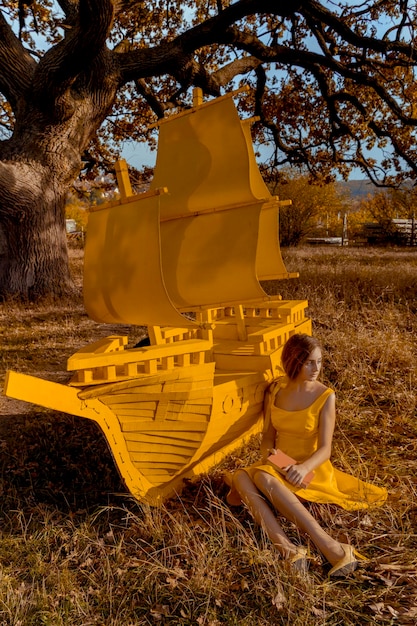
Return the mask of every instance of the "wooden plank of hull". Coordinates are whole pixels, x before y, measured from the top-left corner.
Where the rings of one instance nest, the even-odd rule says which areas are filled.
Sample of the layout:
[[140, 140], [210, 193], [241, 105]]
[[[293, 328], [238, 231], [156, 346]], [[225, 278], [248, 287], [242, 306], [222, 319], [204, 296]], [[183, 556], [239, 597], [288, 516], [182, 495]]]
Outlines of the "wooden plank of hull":
[[107, 396], [106, 404], [111, 407], [116, 407], [121, 408], [125, 405], [129, 406], [133, 403], [140, 403], [140, 408], [144, 410], [149, 410], [153, 412], [157, 409], [157, 402], [153, 401], [147, 402], [142, 400], [142, 396], [139, 394], [127, 394], [125, 395], [120, 395], [116, 397], [112, 396]]
[[[159, 463], [154, 463], [147, 461], [144, 463], [150, 476], [154, 475], [165, 476], [165, 479], [168, 480], [172, 479], [173, 474], [177, 473], [178, 469], [178, 463], [174, 462], [170, 463], [166, 462], [164, 468], [161, 468]], [[139, 471], [141, 470], [141, 461], [139, 458], [135, 464]]]
[[[201, 432], [202, 430], [202, 426], [201, 421], [196, 422], [195, 420], [191, 421], [170, 421], [168, 425], [162, 422], [157, 422], [153, 421], [149, 421], [139, 424], [140, 432], [151, 432], [157, 434], [161, 432], [165, 432], [169, 429], [169, 432], [194, 432], [192, 431]], [[204, 429], [207, 424], [207, 419], [204, 423]]]
[[[138, 407], [140, 411], [156, 411], [157, 405], [157, 401], [149, 402], [143, 401], [143, 394], [132, 394], [134, 393], [116, 396], [106, 396], [105, 403], [114, 410], [129, 410], [133, 407]], [[174, 400], [169, 402], [169, 410], [173, 413], [183, 413], [189, 411], [191, 408], [194, 413], [201, 413], [204, 415], [210, 415], [210, 408], [205, 404], [198, 404], [197, 401], [189, 402], [176, 402]]]
[[[187, 442], [199, 442], [203, 439], [204, 435], [204, 431], [197, 432], [193, 432], [189, 431], [176, 433], [171, 431], [169, 437], [165, 440], [169, 440], [176, 444], [176, 443]], [[155, 441], [155, 439], [159, 436], [152, 432], [148, 433], [140, 433], [136, 432], [126, 433], [125, 436], [126, 441], [136, 441], [141, 442], [145, 445], [152, 445]]]
[[[130, 403], [126, 402], [119, 403], [117, 398], [113, 397], [109, 400], [108, 396], [102, 396], [100, 399], [105, 405], [110, 407], [118, 416], [122, 423], [136, 419], [143, 422], [149, 419], [158, 419], [162, 406], [163, 412], [163, 418], [172, 421], [185, 419], [186, 415], [191, 415], [193, 420], [201, 421], [205, 421], [211, 411], [212, 399], [212, 384], [210, 389], [206, 388], [194, 394], [190, 392], [190, 395], [196, 395], [196, 398], [187, 399], [182, 401], [170, 400], [171, 396], [167, 397], [163, 392], [157, 396], [155, 395], [156, 400], [151, 404], [147, 402], [143, 402], [139, 399], [148, 398], [150, 395], [145, 392], [139, 395], [134, 394], [134, 401]], [[154, 408], [143, 408], [143, 405], [147, 407], [151, 406]], [[205, 395], [209, 390], [211, 395]]]
[[[104, 403], [115, 411], [120, 416], [124, 415], [126, 416], [130, 415], [139, 417], [146, 416], [150, 417], [154, 415], [157, 409], [158, 405], [157, 401], [151, 402], [142, 401], [142, 396], [134, 394], [132, 402], [129, 402], [123, 398], [105, 398]], [[181, 402], [169, 401], [168, 406], [167, 413], [172, 415], [172, 419], [177, 419], [178, 415], [191, 412], [194, 414], [209, 415], [211, 411], [211, 398], [206, 399], [206, 404], [197, 404], [198, 400], [190, 400], [186, 402]]]
[[189, 445], [179, 445], [179, 443], [168, 439], [162, 443], [161, 442], [151, 445], [125, 439], [127, 448], [131, 454], [131, 457], [134, 462], [135, 458], [140, 458], [141, 463], [149, 462], [156, 458], [155, 455], [159, 458], [161, 468], [163, 468], [165, 461], [174, 461], [179, 460], [181, 463], [181, 469], [190, 457], [190, 453], [196, 449], [195, 442], [188, 441]]
[[210, 415], [211, 411], [211, 404], [198, 404], [194, 402], [182, 403], [176, 403], [172, 402], [169, 406], [169, 412], [174, 413], [184, 413], [188, 412], [192, 409], [193, 414]]
[[142, 432], [126, 433], [124, 435], [128, 448], [133, 451], [142, 451], [146, 454], [151, 452], [157, 454], [161, 451], [166, 451], [166, 447], [171, 448], [180, 453], [188, 453], [190, 449], [194, 449], [201, 442], [204, 437], [206, 429], [196, 432], [190, 437], [188, 433], [183, 432], [181, 437], [172, 437], [169, 431], [151, 436], [143, 436]]
[[[209, 386], [202, 390], [193, 390], [186, 392], [177, 392], [173, 391], [166, 393], [164, 391], [157, 393], [148, 393], [144, 392], [142, 395], [142, 399], [145, 401], [160, 401], [162, 395], [165, 400], [181, 401], [198, 400], [210, 401], [212, 388]], [[100, 399], [103, 403], [107, 404], [105, 396], [99, 396], [98, 399]], [[204, 395], [203, 396], [202, 391], [205, 391]]]
[[[178, 413], [172, 413], [167, 410], [164, 414], [164, 423], [166, 420], [168, 428], [171, 428], [172, 424], [178, 421], [181, 422], [186, 418], [188, 420], [192, 420], [196, 423], [207, 424], [207, 416], [202, 415], [199, 413], [192, 413], [191, 411], [186, 414]], [[123, 431], [127, 431], [132, 430], [132, 426], [135, 422], [139, 425], [147, 422], [150, 418], [157, 420], [154, 423], [155, 425], [159, 420], [153, 416], [144, 417], [135, 415], [134, 413], [118, 412], [117, 413]], [[178, 417], [183, 415], [183, 418]]]
[[140, 420], [146, 420], [154, 418], [156, 411], [156, 407], [154, 410], [142, 409], [139, 405], [135, 408], [125, 408], [125, 405], [111, 405], [107, 405], [117, 414], [120, 419], [125, 418], [130, 418]]

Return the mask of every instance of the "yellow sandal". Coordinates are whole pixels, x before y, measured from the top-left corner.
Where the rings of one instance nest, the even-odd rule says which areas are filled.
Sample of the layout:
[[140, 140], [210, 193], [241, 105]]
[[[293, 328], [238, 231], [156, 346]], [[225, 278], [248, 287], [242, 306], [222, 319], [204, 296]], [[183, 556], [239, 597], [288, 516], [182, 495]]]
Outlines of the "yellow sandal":
[[297, 572], [302, 573], [306, 572], [308, 568], [308, 552], [306, 548], [301, 546], [296, 546], [296, 552], [288, 559], [292, 570]]
[[329, 577], [341, 577], [346, 576], [354, 571], [357, 567], [358, 563], [358, 559], [367, 560], [364, 556], [359, 553], [352, 545], [348, 544], [340, 544], [344, 552], [344, 556], [333, 566], [329, 572]]

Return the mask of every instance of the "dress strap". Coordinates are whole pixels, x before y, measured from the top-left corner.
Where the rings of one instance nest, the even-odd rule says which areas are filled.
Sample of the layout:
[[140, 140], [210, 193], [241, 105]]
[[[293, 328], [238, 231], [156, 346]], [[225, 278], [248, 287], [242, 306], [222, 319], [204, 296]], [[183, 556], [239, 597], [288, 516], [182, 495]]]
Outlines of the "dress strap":
[[334, 391], [332, 388], [328, 387], [317, 399], [316, 401], [317, 403], [320, 399], [320, 410], [324, 405], [330, 395], [334, 393]]

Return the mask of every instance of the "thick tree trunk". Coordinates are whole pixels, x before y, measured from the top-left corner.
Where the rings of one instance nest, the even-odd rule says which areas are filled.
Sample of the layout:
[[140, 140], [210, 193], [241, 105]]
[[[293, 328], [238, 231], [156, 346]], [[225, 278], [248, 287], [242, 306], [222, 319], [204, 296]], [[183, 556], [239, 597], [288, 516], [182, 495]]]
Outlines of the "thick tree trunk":
[[28, 163], [8, 162], [0, 164], [0, 298], [16, 296], [34, 300], [46, 295], [57, 296], [69, 293], [73, 288], [69, 272], [67, 244], [65, 228], [65, 209], [66, 185], [35, 161]]
[[11, 296], [35, 300], [44, 296], [60, 296], [73, 292], [69, 269], [67, 243], [65, 227], [65, 201], [70, 184], [78, 176], [81, 165], [81, 156], [113, 104], [118, 82], [117, 72], [107, 75], [107, 65], [112, 66], [104, 53], [96, 73], [100, 78], [94, 81], [81, 76], [73, 94], [69, 89], [63, 96], [52, 101], [50, 91], [44, 91], [45, 103], [38, 95], [22, 100], [16, 108], [16, 119], [13, 134], [9, 140], [0, 143], [0, 300]]

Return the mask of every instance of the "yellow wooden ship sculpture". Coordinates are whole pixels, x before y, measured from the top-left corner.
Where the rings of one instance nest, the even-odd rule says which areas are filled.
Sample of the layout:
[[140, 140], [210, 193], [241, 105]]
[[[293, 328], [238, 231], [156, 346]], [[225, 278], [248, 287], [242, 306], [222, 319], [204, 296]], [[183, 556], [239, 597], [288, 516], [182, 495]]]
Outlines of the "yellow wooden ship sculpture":
[[126, 487], [135, 498], [155, 504], [181, 491], [183, 481], [205, 472], [261, 428], [264, 390], [271, 379], [281, 373], [280, 357], [283, 344], [294, 332], [311, 332], [311, 322], [305, 315], [307, 301], [283, 301], [280, 296], [268, 297], [258, 281], [290, 278], [282, 259], [278, 241], [278, 198], [271, 196], [259, 172], [253, 151], [249, 120], [240, 120], [231, 94], [205, 103], [197, 90], [192, 108], [160, 122], [156, 168], [150, 191], [134, 196], [124, 161], [118, 163], [118, 183], [121, 199], [91, 209], [87, 231], [84, 266], [84, 296], [87, 313], [98, 322], [147, 326], [151, 345], [129, 348], [126, 336], [112, 336], [87, 346], [68, 358], [67, 370], [74, 373], [67, 386], [11, 371], [7, 372], [5, 395], [96, 421], [103, 432]]

